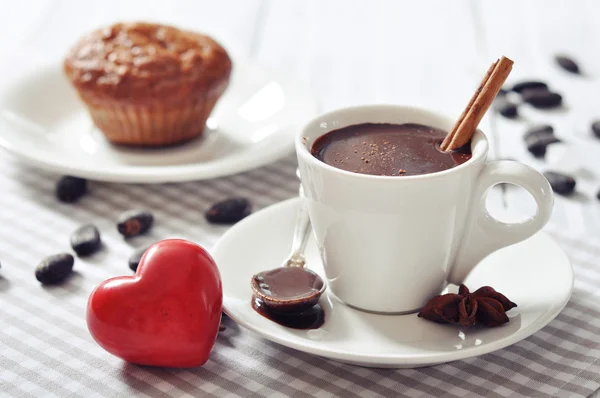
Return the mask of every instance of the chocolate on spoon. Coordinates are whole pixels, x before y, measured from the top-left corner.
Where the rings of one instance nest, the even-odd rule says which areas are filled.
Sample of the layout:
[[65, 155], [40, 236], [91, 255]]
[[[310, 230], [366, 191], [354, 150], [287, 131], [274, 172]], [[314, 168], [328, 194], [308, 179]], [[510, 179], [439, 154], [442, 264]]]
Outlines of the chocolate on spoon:
[[275, 312], [282, 313], [299, 313], [316, 305], [326, 286], [321, 277], [311, 270], [304, 268], [305, 263], [304, 252], [311, 228], [310, 222], [306, 208], [303, 203], [300, 207], [296, 222], [292, 246], [292, 251], [289, 257], [282, 266], [271, 270], [261, 272], [253, 276], [251, 280], [251, 286], [255, 296], [262, 301], [262, 305]]
[[325, 286], [321, 278], [316, 273], [304, 268], [293, 266], [286, 266], [263, 272], [253, 276], [252, 281], [252, 288], [255, 296], [261, 300], [270, 310], [282, 313], [292, 313], [301, 312], [314, 306], [318, 301]]

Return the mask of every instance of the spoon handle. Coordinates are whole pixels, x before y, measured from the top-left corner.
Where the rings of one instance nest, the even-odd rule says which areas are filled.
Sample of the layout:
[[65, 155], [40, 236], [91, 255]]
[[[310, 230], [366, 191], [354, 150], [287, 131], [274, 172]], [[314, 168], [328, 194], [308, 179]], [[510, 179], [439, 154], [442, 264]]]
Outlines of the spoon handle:
[[311, 229], [311, 225], [307, 210], [306, 208], [305, 199], [301, 192], [301, 203], [297, 215], [292, 244], [291, 254], [288, 260], [285, 264], [285, 266], [290, 266], [303, 267], [305, 264], [305, 260], [304, 253]]

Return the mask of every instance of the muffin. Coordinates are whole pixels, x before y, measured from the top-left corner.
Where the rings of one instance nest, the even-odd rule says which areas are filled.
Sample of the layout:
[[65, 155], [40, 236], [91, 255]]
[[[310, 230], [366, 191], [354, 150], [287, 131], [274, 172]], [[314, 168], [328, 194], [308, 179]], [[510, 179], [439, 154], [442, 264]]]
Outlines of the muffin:
[[69, 52], [64, 62], [65, 72], [89, 110], [92, 120], [111, 143], [140, 146], [162, 146], [179, 144], [200, 136], [205, 128], [206, 121], [219, 98], [228, 86], [232, 65], [231, 60], [222, 46], [208, 36], [167, 26], [149, 23], [119, 23], [94, 31], [81, 39]]

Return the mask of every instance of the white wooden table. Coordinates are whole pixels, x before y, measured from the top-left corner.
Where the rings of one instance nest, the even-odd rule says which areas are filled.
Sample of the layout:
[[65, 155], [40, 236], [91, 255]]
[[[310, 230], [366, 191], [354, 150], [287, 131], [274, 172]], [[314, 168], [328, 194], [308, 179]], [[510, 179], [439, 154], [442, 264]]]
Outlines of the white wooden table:
[[[600, 42], [600, 2], [593, 0], [468, 1], [300, 0], [214, 0], [162, 1], [0, 0], [0, 90], [11, 78], [15, 68], [8, 68], [12, 54], [25, 50], [44, 60], [60, 59], [80, 34], [116, 20], [153, 20], [205, 32], [217, 38], [236, 57], [249, 57], [271, 68], [281, 70], [304, 82], [318, 97], [323, 111], [354, 104], [383, 103], [419, 105], [454, 116], [460, 113], [489, 64], [503, 54], [516, 61], [508, 83], [527, 78], [543, 79], [564, 96], [565, 110], [542, 112], [521, 106], [521, 120], [509, 120], [497, 115], [487, 115], [481, 126], [492, 141], [492, 158], [513, 157], [545, 171], [547, 163], [533, 158], [526, 150], [521, 136], [528, 125], [541, 122], [553, 124], [559, 137], [567, 141], [574, 135], [591, 141], [590, 122], [600, 118], [600, 56], [597, 49]], [[96, 189], [101, 200], [74, 210], [54, 204], [52, 193], [55, 176], [19, 164], [0, 151], [0, 259], [3, 271], [8, 273], [9, 263], [24, 264], [40, 256], [34, 247], [30, 257], [23, 253], [29, 247], [9, 240], [15, 234], [30, 234], [41, 253], [59, 250], [60, 244], [20, 220], [36, 213], [46, 225], [46, 234], [76, 225], [83, 220], [109, 223], [99, 208], [105, 205], [115, 211], [127, 205], [106, 199], [114, 193], [136, 197], [151, 195], [168, 197], [169, 188], [199, 195], [199, 202], [210, 203], [214, 196], [202, 194], [204, 187], [224, 193], [235, 192], [235, 185], [249, 178], [260, 179], [284, 168], [283, 178], [270, 180], [275, 189], [246, 188], [260, 208], [295, 194], [297, 185], [293, 180], [294, 157], [290, 157], [274, 166], [221, 181], [150, 188], [99, 183]], [[0, 396], [4, 380], [11, 395], [42, 395], [70, 391], [75, 395], [123, 395], [246, 394], [235, 389], [242, 383], [250, 383], [247, 390], [257, 394], [290, 393], [274, 384], [262, 391], [251, 374], [209, 367], [205, 374], [183, 373], [166, 380], [159, 372], [124, 367], [95, 347], [86, 335], [81, 341], [81, 350], [94, 350], [95, 369], [108, 374], [115, 386], [106, 390], [104, 384], [78, 384], [76, 376], [68, 380], [61, 371], [47, 374], [52, 383], [35, 383], [41, 369], [31, 362], [29, 371], [11, 371], [3, 356], [26, 362], [31, 353], [0, 339]], [[584, 303], [598, 302], [600, 235], [600, 204], [595, 196], [600, 187], [599, 169], [578, 176], [577, 194], [568, 198], [557, 196], [554, 216], [547, 229], [564, 244], [576, 264], [576, 289]], [[530, 384], [531, 390], [512, 389], [516, 396], [537, 390], [541, 395], [584, 396], [598, 388], [600, 381], [588, 375], [600, 355], [600, 337], [587, 333], [585, 337], [591, 366], [563, 386], [580, 386], [565, 390], [554, 384]], [[342, 394], [376, 376], [380, 382], [388, 377], [400, 386], [430, 380], [418, 373], [372, 373], [322, 361]], [[525, 215], [533, 212], [533, 201], [522, 191], [510, 186], [504, 191], [495, 188], [488, 199], [493, 213], [503, 207]], [[224, 230], [197, 224], [195, 220], [180, 219], [164, 227], [163, 233], [185, 235], [190, 228], [201, 243], [211, 246]], [[387, 395], [392, 391], [408, 395], [475, 392], [461, 389], [453, 380], [458, 373], [442, 381], [457, 388], [436, 391], [416, 387], [412, 390], [361, 389], [361, 396]], [[559, 69], [551, 58], [558, 53], [572, 55], [580, 64], [585, 76], [574, 76]], [[280, 348], [253, 337], [245, 337], [237, 343], [258, 346], [276, 355]], [[590, 314], [589, 324], [600, 331], [600, 306], [596, 305], [594, 314], [584, 307], [581, 314]], [[280, 380], [301, 391], [312, 382], [284, 378], [286, 371]], [[72, 300], [71, 314], [81, 314], [86, 294]], [[0, 283], [0, 321], [19, 317], [15, 311], [2, 312], [3, 294]], [[499, 381], [496, 389], [487, 390], [491, 395], [506, 396], [510, 391]], [[94, 273], [84, 290], [108, 276], [101, 271]], [[336, 394], [329, 384], [321, 390], [305, 390], [321, 396]], [[126, 258], [127, 248], [119, 246], [112, 258]], [[308, 366], [309, 360], [303, 355], [292, 370]], [[46, 339], [35, 350], [55, 350]], [[84, 336], [84, 326], [78, 324], [73, 335]], [[317, 386], [329, 377], [315, 377]], [[8, 294], [18, 290], [13, 280]], [[186, 214], [181, 208], [174, 216]]]

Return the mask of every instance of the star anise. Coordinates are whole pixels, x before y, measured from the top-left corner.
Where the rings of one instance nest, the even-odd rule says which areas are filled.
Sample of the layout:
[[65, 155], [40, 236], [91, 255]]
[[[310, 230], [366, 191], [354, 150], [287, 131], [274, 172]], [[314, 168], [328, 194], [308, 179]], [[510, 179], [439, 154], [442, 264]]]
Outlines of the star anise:
[[476, 324], [491, 327], [499, 326], [509, 321], [506, 311], [518, 306], [503, 295], [496, 291], [491, 287], [487, 286], [481, 287], [472, 294], [466, 286], [461, 284], [459, 288], [458, 294], [450, 293], [433, 297], [418, 314], [418, 316], [438, 323], [446, 323], [459, 324], [467, 327]]

